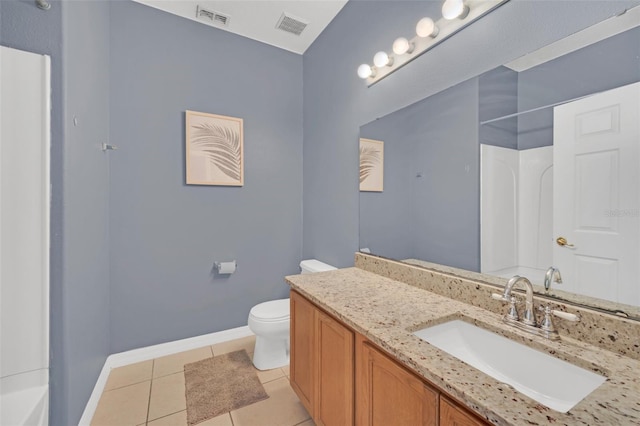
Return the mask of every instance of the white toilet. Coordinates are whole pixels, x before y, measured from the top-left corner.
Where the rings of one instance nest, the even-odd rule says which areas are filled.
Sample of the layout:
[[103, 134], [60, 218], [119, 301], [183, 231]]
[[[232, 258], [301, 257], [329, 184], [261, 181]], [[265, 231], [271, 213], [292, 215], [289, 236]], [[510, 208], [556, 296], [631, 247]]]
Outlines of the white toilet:
[[[283, 367], [289, 363], [289, 338], [290, 316], [290, 300], [287, 298], [260, 303], [252, 308], [249, 314], [248, 321], [249, 328], [256, 336], [256, 340], [253, 359], [254, 366], [260, 370], [265, 370]], [[314, 259], [301, 261], [300, 266], [303, 274], [335, 270], [336, 268]]]

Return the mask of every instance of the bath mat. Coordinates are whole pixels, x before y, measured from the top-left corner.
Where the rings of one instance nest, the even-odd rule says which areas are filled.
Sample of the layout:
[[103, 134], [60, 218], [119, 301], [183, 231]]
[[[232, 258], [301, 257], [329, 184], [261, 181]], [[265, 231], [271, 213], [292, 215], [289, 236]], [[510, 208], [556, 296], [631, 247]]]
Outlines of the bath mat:
[[253, 367], [249, 356], [245, 350], [241, 350], [192, 363], [184, 366], [188, 426], [194, 425], [219, 415], [268, 398], [266, 393]]

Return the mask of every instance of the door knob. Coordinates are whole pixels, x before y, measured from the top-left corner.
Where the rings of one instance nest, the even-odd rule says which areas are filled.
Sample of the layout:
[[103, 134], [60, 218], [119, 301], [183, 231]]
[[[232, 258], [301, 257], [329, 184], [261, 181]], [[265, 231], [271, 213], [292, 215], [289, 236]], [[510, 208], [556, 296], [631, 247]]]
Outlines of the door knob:
[[570, 248], [575, 247], [574, 244], [568, 244], [566, 238], [562, 237], [558, 237], [556, 240], [556, 242], [559, 246], [568, 247]]

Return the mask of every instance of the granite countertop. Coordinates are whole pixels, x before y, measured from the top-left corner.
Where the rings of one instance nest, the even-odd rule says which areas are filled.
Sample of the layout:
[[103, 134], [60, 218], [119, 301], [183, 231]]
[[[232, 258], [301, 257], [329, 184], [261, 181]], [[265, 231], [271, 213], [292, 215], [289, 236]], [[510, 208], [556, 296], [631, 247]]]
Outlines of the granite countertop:
[[[285, 277], [291, 287], [395, 357], [403, 364], [437, 386], [493, 424], [500, 425], [640, 425], [640, 362], [564, 336], [560, 341], [551, 341], [523, 332], [502, 323], [501, 316], [486, 310], [356, 268], [347, 268], [334, 271]], [[424, 327], [463, 317], [468, 321], [607, 377], [607, 381], [565, 414], [546, 407], [415, 336], [411, 332]]]

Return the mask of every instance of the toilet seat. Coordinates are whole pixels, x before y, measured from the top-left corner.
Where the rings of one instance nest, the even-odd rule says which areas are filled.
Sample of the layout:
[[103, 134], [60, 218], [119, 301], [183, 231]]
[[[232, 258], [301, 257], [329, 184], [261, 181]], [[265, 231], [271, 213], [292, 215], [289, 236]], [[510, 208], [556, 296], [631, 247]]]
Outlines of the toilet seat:
[[264, 302], [254, 306], [250, 311], [249, 317], [258, 322], [275, 322], [288, 321], [290, 317], [290, 302], [288, 298], [286, 299], [281, 299]]

